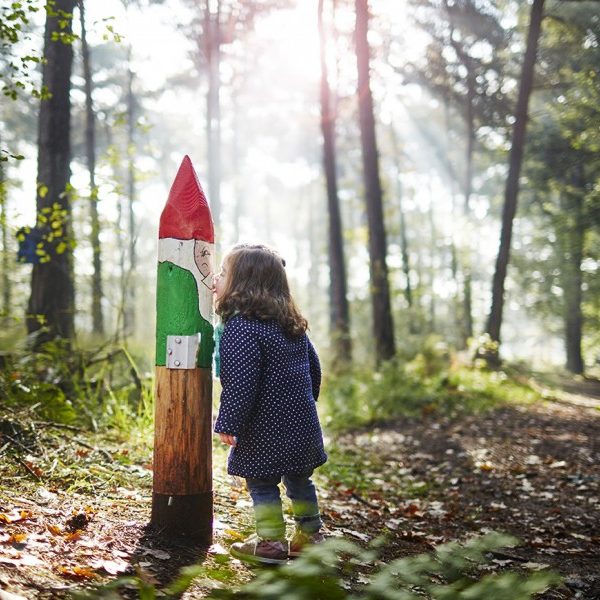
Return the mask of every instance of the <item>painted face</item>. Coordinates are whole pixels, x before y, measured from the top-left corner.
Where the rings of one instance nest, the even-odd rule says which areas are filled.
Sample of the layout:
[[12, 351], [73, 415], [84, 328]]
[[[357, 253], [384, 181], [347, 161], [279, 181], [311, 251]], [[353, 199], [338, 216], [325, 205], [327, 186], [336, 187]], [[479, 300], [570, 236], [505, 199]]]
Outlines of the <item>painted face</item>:
[[211, 289], [212, 277], [211, 279], [212, 271], [212, 253], [210, 244], [201, 240], [197, 240], [194, 245], [194, 261], [203, 278], [202, 283]]
[[217, 300], [221, 297], [225, 289], [227, 281], [227, 261], [225, 260], [222, 265], [220, 270], [214, 277], [213, 282], [213, 291]]

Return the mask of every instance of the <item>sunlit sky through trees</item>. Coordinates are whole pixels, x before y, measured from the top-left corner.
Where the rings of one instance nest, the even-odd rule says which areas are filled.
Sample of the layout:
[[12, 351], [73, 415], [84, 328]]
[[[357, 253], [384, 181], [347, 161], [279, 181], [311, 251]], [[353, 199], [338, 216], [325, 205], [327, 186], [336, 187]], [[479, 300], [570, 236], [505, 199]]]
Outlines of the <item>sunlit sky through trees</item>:
[[[325, 339], [327, 324], [326, 202], [321, 163], [321, 135], [319, 125], [319, 49], [316, 0], [298, 0], [292, 8], [257, 17], [253, 30], [238, 33], [234, 42], [223, 45], [221, 105], [222, 125], [222, 219], [216, 226], [221, 251], [236, 241], [260, 240], [276, 245], [286, 258], [295, 290], [320, 338]], [[474, 254], [479, 272], [473, 288], [473, 312], [480, 332], [489, 307], [491, 278], [498, 241], [499, 221], [488, 217], [501, 192], [505, 172], [503, 163], [485, 165], [476, 173], [471, 222], [462, 221], [460, 190], [450, 185], [440, 166], [438, 152], [463, 153], [461, 138], [428, 140], [421, 125], [432, 121], [444, 129], [444, 115], [440, 103], [415, 83], [407, 83], [397, 74], [399, 64], [421, 60], [428, 39], [409, 16], [407, 3], [396, 0], [372, 0], [371, 42], [375, 57], [385, 48], [388, 58], [373, 61], [373, 91], [375, 99], [388, 232], [388, 255], [393, 289], [401, 302], [402, 273], [396, 195], [402, 193], [403, 209], [412, 215], [412, 238], [431, 240], [418, 251], [422, 272], [437, 270], [433, 291], [439, 302], [437, 318], [451, 320], [449, 299], [457, 291], [445, 260], [435, 247], [454, 237]], [[139, 299], [141, 314], [152, 315], [158, 218], [166, 200], [169, 186], [184, 155], [189, 154], [207, 194], [206, 79], [198, 60], [198, 42], [193, 35], [194, 10], [190, 1], [172, 0], [142, 8], [115, 0], [87, 3], [88, 38], [98, 82], [93, 95], [98, 108], [119, 104], [122, 91], [114, 85], [97, 85], [109, 77], [111, 55], [96, 62], [96, 48], [115, 43], [109, 27], [120, 37], [121, 61], [131, 47], [131, 68], [135, 75], [134, 89], [143, 107], [138, 116], [136, 166], [139, 181], [135, 211], [138, 219], [140, 264], [139, 278], [147, 292]], [[351, 36], [354, 25], [353, 2], [340, 2], [336, 18], [337, 40], [330, 40], [328, 63], [332, 84], [338, 90], [338, 151], [342, 157], [339, 186], [345, 227], [352, 249], [347, 258], [351, 300], [368, 301], [368, 260], [361, 193], [360, 148], [356, 120], [356, 62]], [[539, 348], [543, 330], [521, 315], [522, 299], [511, 296], [509, 281], [505, 354], [537, 354], [541, 360], [560, 355], [560, 341], [551, 341]], [[11, 193], [16, 226], [35, 220], [35, 139], [20, 149], [26, 158], [18, 167], [23, 186]], [[117, 221], [119, 193], [106, 155], [99, 154], [100, 210], [104, 224]], [[73, 163], [72, 183], [82, 197], [87, 194], [88, 177], [82, 157]], [[78, 277], [91, 274], [89, 244], [83, 239], [75, 253]], [[81, 60], [75, 59], [72, 99], [80, 108], [83, 104]], [[108, 229], [102, 233], [103, 248], [108, 252], [116, 238]], [[399, 154], [390, 151], [392, 127], [398, 139]], [[319, 265], [311, 264], [311, 246], [323, 255]], [[528, 234], [516, 223], [516, 245]], [[489, 196], [484, 181], [497, 181]], [[100, 115], [100, 130], [112, 121]], [[507, 12], [506, 22], [513, 25], [516, 16]], [[453, 128], [460, 133], [464, 124], [456, 122]]]

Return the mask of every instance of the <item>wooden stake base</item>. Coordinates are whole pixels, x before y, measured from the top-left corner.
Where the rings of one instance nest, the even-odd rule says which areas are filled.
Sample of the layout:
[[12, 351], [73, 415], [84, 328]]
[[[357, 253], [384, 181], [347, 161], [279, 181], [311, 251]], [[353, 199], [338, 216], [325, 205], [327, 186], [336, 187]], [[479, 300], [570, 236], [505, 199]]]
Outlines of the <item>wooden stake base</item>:
[[166, 538], [187, 537], [207, 546], [212, 543], [213, 502], [212, 487], [212, 371], [206, 368], [184, 369], [169, 369], [157, 365], [156, 371], [155, 420], [153, 492], [151, 524], [161, 530]]
[[200, 544], [209, 547], [213, 541], [212, 527], [213, 523], [213, 491], [194, 495], [172, 496], [154, 493], [152, 500], [151, 524], [160, 530], [168, 537], [183, 537], [191, 539]]

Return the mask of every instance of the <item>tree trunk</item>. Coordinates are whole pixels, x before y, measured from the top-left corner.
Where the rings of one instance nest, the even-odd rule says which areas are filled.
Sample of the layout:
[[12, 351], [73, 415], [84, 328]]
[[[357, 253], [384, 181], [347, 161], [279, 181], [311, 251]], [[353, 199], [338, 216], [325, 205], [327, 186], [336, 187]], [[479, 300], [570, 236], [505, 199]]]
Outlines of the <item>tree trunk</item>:
[[370, 86], [370, 51], [367, 38], [369, 17], [368, 10], [368, 0], [355, 0], [356, 20], [355, 38], [358, 76], [358, 94], [364, 182], [369, 234], [370, 278], [374, 338], [376, 350], [376, 361], [378, 365], [383, 361], [392, 358], [395, 353], [395, 347], [386, 256], [386, 238], [383, 217], [382, 192], [379, 174], [379, 162], [377, 148], [372, 96]]
[[453, 295], [451, 307], [454, 318], [458, 340], [464, 345], [464, 335], [463, 331], [460, 306], [461, 302], [460, 295], [460, 284], [458, 270], [458, 256], [455, 238], [456, 234], [456, 211], [457, 179], [454, 175], [454, 170], [452, 166], [451, 126], [450, 105], [448, 96], [444, 94], [444, 118], [445, 140], [445, 163], [447, 167], [450, 185], [452, 225], [450, 237], [450, 268], [452, 280], [455, 285], [455, 291]]
[[[401, 246], [402, 267], [405, 278], [405, 285], [404, 294], [409, 308], [412, 312], [413, 304], [413, 295], [410, 274], [410, 259], [405, 217], [402, 197], [403, 193], [399, 165], [401, 155], [396, 133], [393, 123], [390, 123], [390, 135], [393, 152], [393, 157], [395, 168], [395, 179], [396, 199], [399, 218], [400, 248]], [[409, 326], [411, 333], [416, 333], [414, 326], [414, 321], [411, 317]]]
[[[492, 302], [486, 330], [491, 340], [499, 344], [503, 310], [505, 281], [510, 252], [513, 223], [517, 205], [519, 186], [519, 181], [525, 142], [528, 113], [528, 104], [533, 84], [537, 47], [540, 34], [543, 15], [544, 0], [534, 0], [531, 10], [526, 50], [522, 70], [519, 88], [509, 161], [509, 170], [506, 184], [499, 249], [494, 274], [492, 288]], [[498, 362], [499, 358], [497, 351], [490, 356], [491, 362]]]
[[[240, 180], [240, 174], [241, 162], [240, 158], [242, 145], [240, 142], [241, 121], [240, 123], [241, 110], [238, 91], [232, 86], [232, 102], [233, 108], [232, 113], [232, 133], [231, 158], [231, 171], [233, 178], [233, 193], [234, 197], [233, 216], [233, 240], [229, 240], [229, 242], [237, 243], [240, 239], [240, 235], [242, 212], [242, 202], [243, 192]], [[224, 232], [223, 231], [221, 237], [223, 237]]]
[[70, 35], [72, 31], [72, 15], [76, 0], [56, 0], [46, 18], [42, 75], [43, 84], [51, 94], [50, 98], [41, 102], [38, 127], [38, 167], [36, 209], [38, 226], [46, 226], [49, 215], [57, 225], [58, 235], [47, 241], [49, 252], [44, 261], [33, 265], [30, 295], [26, 318], [28, 334], [37, 334], [32, 342], [34, 348], [51, 339], [59, 337], [69, 340], [74, 337], [74, 292], [72, 258], [72, 225], [69, 183], [70, 175], [70, 81], [73, 58], [73, 46], [60, 40], [53, 41], [53, 34]]
[[207, 110], [206, 122], [207, 132], [207, 153], [208, 175], [209, 199], [214, 222], [220, 225], [221, 209], [220, 187], [221, 181], [221, 131], [220, 96], [220, 38], [221, 34], [220, 27], [220, 0], [217, 0], [217, 9], [215, 14], [211, 13], [209, 0], [207, 0], [205, 7], [205, 21], [206, 55], [208, 63], [208, 77]]
[[[467, 62], [466, 67], [468, 71], [467, 80], [467, 112], [466, 116], [467, 130], [466, 164], [464, 190], [464, 213], [465, 223], [470, 219], [470, 206], [472, 191], [474, 150], [475, 144], [475, 116], [474, 109], [475, 87], [475, 76], [471, 65]], [[462, 344], [465, 348], [469, 339], [473, 337], [472, 296], [471, 244], [472, 240], [467, 236], [462, 260], [463, 282], [463, 320]]]
[[127, 169], [128, 207], [127, 211], [128, 225], [127, 229], [128, 243], [128, 268], [126, 280], [126, 295], [127, 299], [124, 309], [124, 329], [125, 335], [134, 335], [136, 327], [136, 273], [137, 261], [136, 250], [137, 234], [134, 207], [137, 193], [135, 177], [135, 159], [136, 149], [135, 138], [136, 116], [135, 99], [133, 89], [134, 74], [130, 68], [128, 72], [127, 103]]
[[338, 194], [335, 137], [335, 113], [332, 109], [331, 91], [329, 85], [326, 58], [326, 36], [323, 16], [324, 0], [318, 0], [318, 20], [320, 43], [321, 80], [320, 86], [321, 124], [323, 140], [323, 163], [326, 182], [328, 217], [328, 232], [329, 244], [328, 251], [330, 279], [329, 286], [330, 314], [330, 330], [334, 351], [333, 365], [340, 366], [351, 363], [351, 345], [349, 308], [347, 296], [347, 286], [342, 227]]
[[435, 225], [434, 206], [434, 197], [430, 185], [429, 204], [427, 216], [430, 232], [430, 263], [429, 276], [430, 294], [429, 317], [429, 330], [432, 334], [436, 329], [436, 319], [435, 288], [435, 262], [437, 247], [437, 234]]
[[95, 112], [93, 106], [93, 85], [89, 47], [87, 41], [85, 18], [85, 0], [79, 0], [79, 6], [81, 29], [81, 43], [84, 78], [84, 84], [86, 100], [86, 124], [85, 137], [90, 189], [90, 214], [91, 230], [90, 239], [92, 250], [93, 273], [92, 278], [92, 301], [91, 308], [93, 333], [104, 335], [104, 322], [102, 308], [103, 291], [102, 286], [102, 274], [100, 236], [100, 225], [98, 211], [98, 190], [95, 178], [96, 155], [95, 146]]
[[583, 181], [575, 182], [574, 189], [581, 190], [580, 194], [576, 191], [566, 192], [561, 201], [563, 217], [559, 226], [564, 231], [558, 234], [563, 238], [563, 247], [561, 253], [561, 279], [564, 301], [563, 312], [565, 337], [566, 367], [569, 371], [575, 374], [581, 374], [585, 371], [581, 345], [582, 339], [583, 316], [582, 311], [582, 274], [581, 265], [583, 258], [585, 227], [585, 218], [583, 212]]
[[4, 174], [3, 162], [0, 162], [0, 231], [2, 247], [2, 315], [8, 318], [11, 314], [11, 296], [12, 288], [9, 273], [10, 269], [9, 264], [9, 253], [7, 205], [7, 201], [6, 180]]

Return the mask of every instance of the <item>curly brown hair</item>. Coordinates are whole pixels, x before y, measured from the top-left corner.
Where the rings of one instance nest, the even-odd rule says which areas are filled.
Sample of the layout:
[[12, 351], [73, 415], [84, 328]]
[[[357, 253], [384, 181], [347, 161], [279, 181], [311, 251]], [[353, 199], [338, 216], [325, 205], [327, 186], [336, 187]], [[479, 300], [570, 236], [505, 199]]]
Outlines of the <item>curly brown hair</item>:
[[290, 337], [298, 337], [304, 334], [308, 327], [307, 320], [302, 316], [291, 295], [285, 268], [285, 262], [275, 250], [263, 244], [240, 244], [233, 247], [223, 260], [225, 282], [223, 292], [216, 304], [216, 311], [225, 322], [238, 312], [247, 317], [262, 320], [274, 320], [278, 322], [286, 335]]

